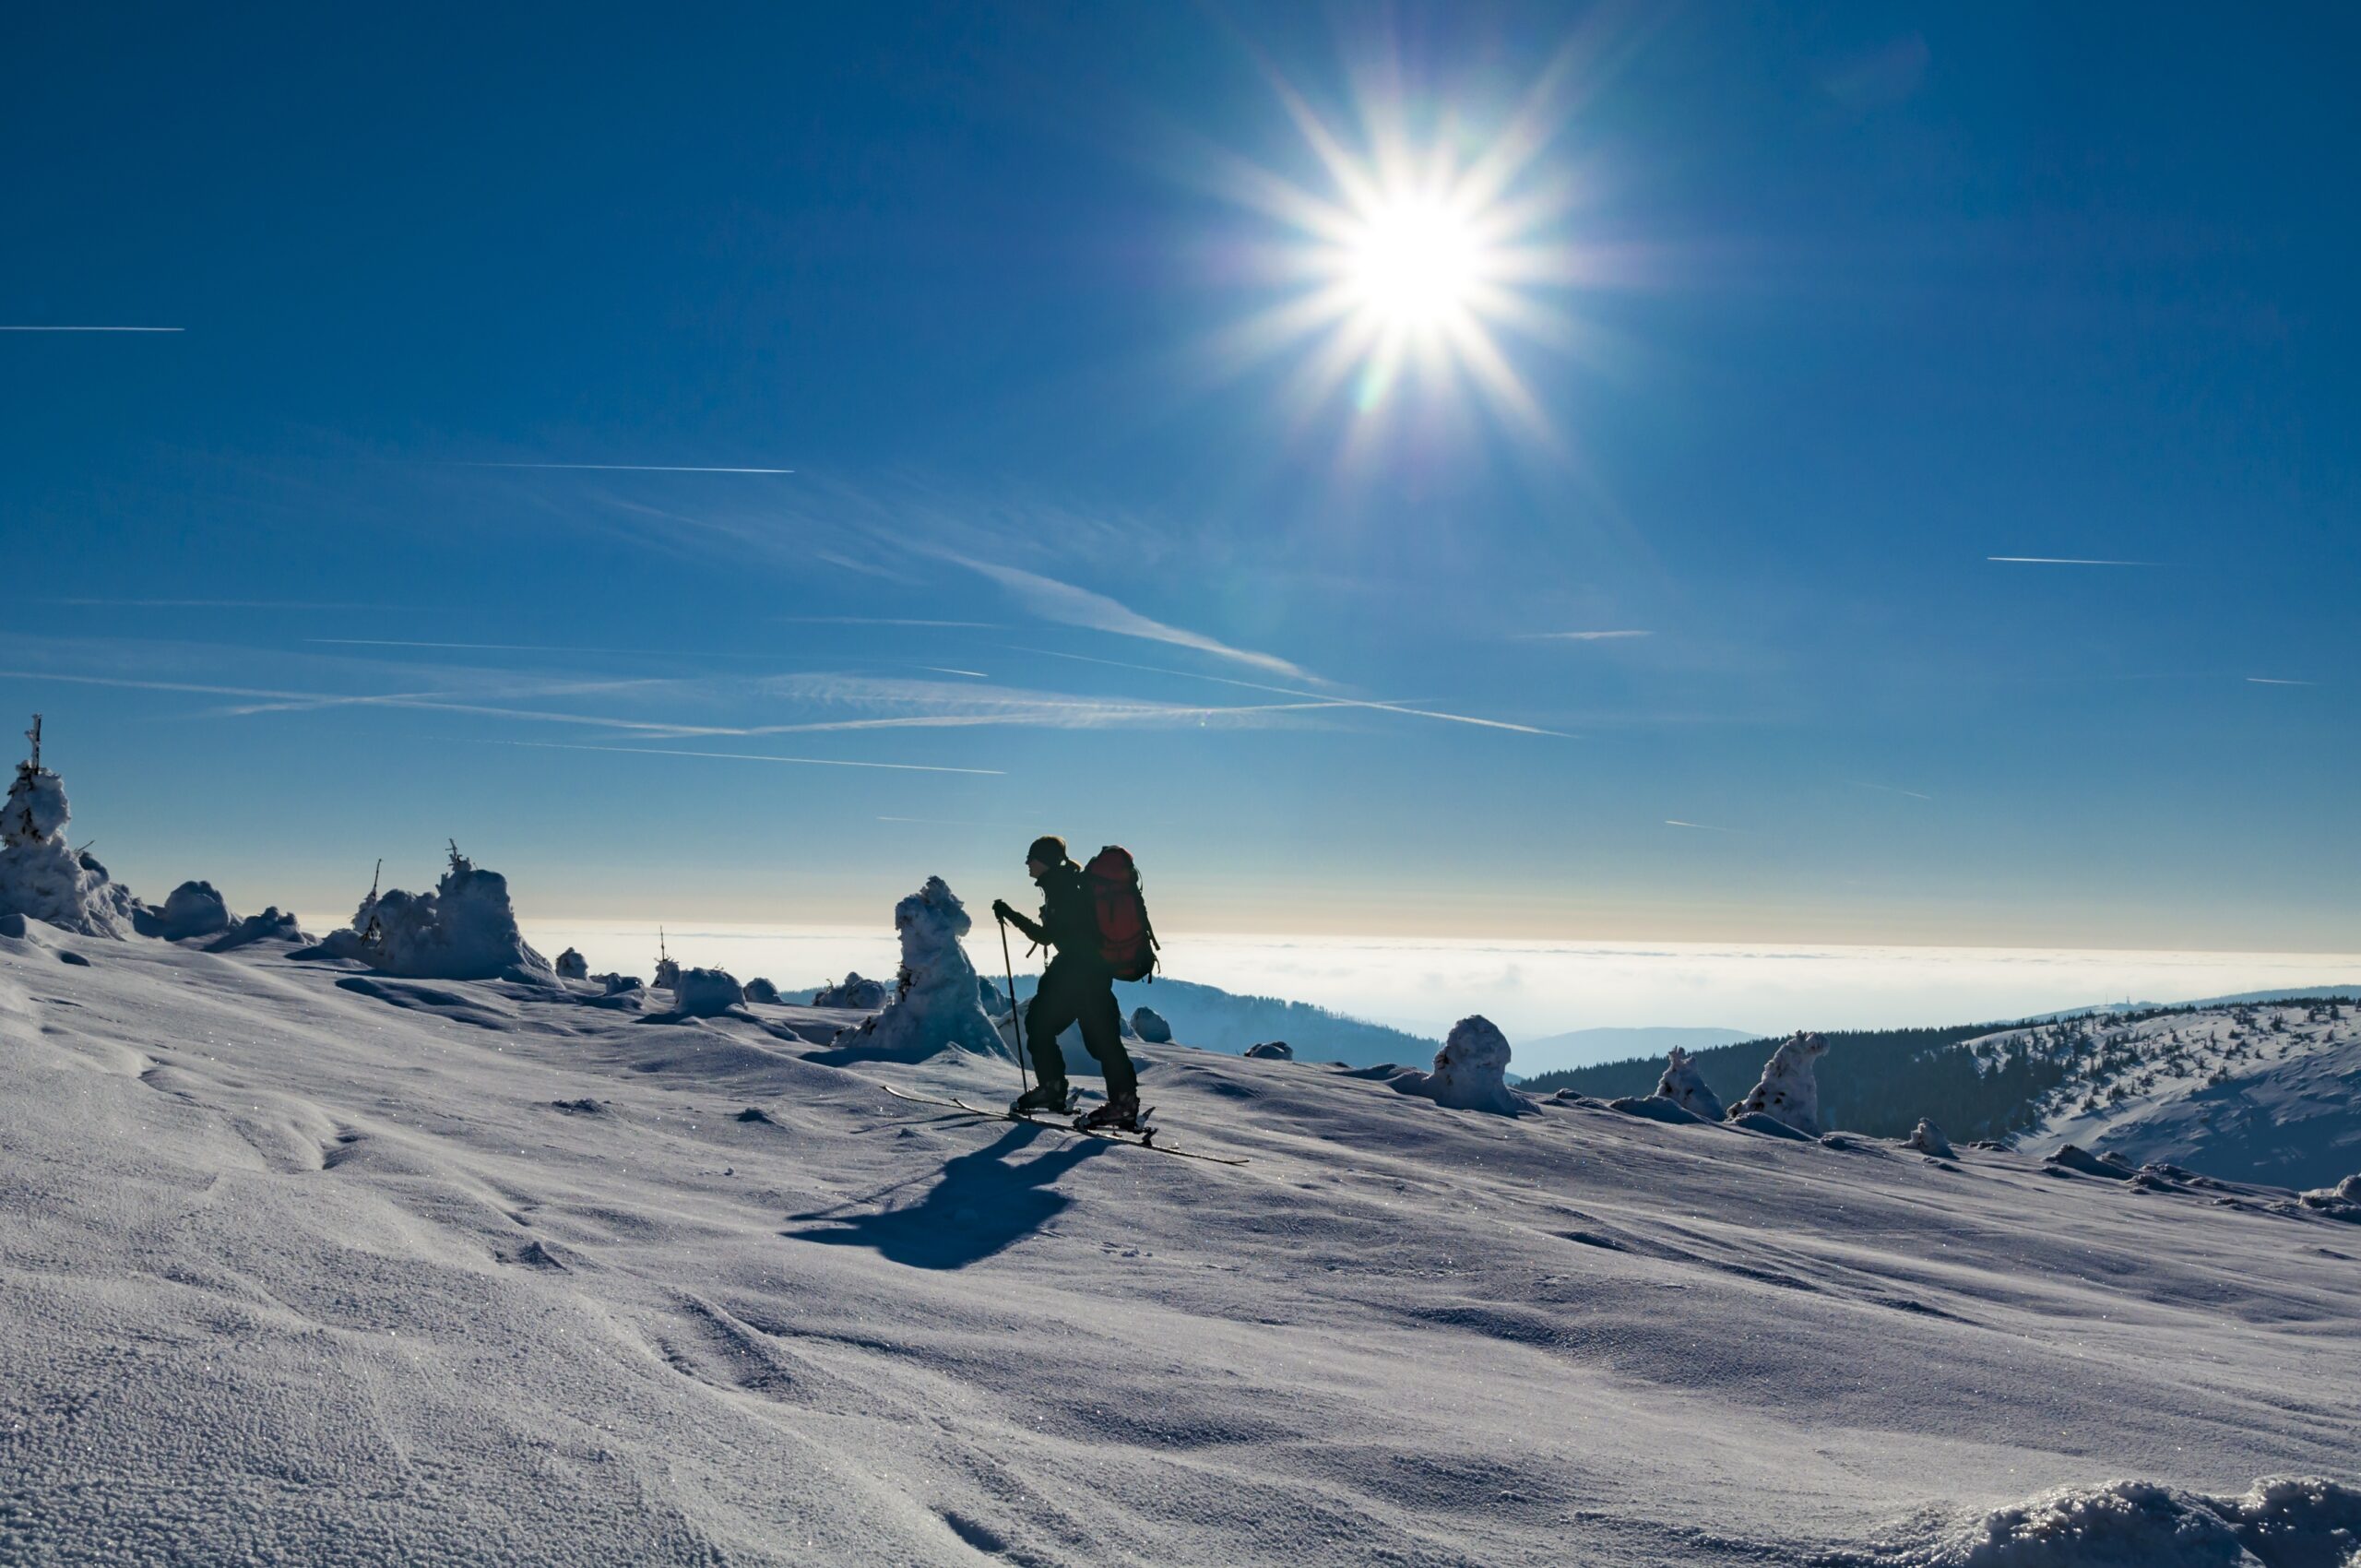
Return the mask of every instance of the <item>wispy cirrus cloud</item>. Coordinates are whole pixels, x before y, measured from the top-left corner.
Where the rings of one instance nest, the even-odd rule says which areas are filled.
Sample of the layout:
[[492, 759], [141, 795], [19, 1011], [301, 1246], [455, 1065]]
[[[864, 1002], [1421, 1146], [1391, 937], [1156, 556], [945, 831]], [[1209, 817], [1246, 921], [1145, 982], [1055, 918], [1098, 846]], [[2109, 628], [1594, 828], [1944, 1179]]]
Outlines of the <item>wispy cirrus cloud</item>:
[[173, 326], [76, 325], [19, 324], [16, 325], [0, 325], [0, 332], [21, 333], [137, 334], [178, 334], [185, 332], [185, 327]]
[[479, 469], [575, 471], [720, 474], [732, 475], [789, 475], [797, 470], [786, 468], [565, 462], [472, 461], [449, 463], [444, 466]]
[[[535, 749], [553, 749], [626, 755], [686, 757], [761, 762], [775, 764], [992, 777], [1005, 777], [1005, 770], [938, 765], [928, 765], [760, 754], [654, 747], [609, 746], [572, 742], [494, 740], [477, 742]], [[918, 820], [882, 818], [878, 820]]]

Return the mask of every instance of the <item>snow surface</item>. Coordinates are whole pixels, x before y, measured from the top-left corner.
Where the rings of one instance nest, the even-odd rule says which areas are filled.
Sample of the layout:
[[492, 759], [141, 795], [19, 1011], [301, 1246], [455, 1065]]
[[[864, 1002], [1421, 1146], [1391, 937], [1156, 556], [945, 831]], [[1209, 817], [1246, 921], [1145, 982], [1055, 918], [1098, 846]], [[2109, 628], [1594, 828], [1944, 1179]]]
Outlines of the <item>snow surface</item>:
[[1656, 1097], [1669, 1100], [1703, 1120], [1718, 1122], [1725, 1116], [1725, 1107], [1704, 1080], [1700, 1070], [1684, 1048], [1677, 1045], [1668, 1048], [1667, 1065], [1655, 1091]]
[[[981, 1008], [979, 979], [958, 941], [971, 930], [972, 920], [942, 878], [935, 876], [895, 906], [895, 922], [901, 942], [902, 963], [896, 990], [883, 1010], [837, 1039], [839, 1047], [871, 1057], [912, 1062], [947, 1049], [1002, 1055], [1009, 1050], [993, 1020]], [[848, 977], [848, 989], [858, 977]]]
[[[1856, 1140], [1841, 1148], [1552, 1100], [1514, 1120], [1406, 1099], [1371, 1074], [1143, 1046], [1145, 1081], [1172, 1142], [1252, 1161], [1220, 1167], [896, 1100], [875, 1086], [1004, 1099], [1014, 1068], [967, 1054], [839, 1067], [749, 1016], [671, 1024], [557, 986], [378, 978], [259, 945], [225, 955], [16, 923], [0, 942], [0, 1562], [1256, 1566], [2060, 1564], [2230, 1562], [2199, 1510], [2267, 1568], [2335, 1563], [2361, 1444], [2361, 1229], [2257, 1188], [2160, 1189], [2047, 1175], [2035, 1157], [1967, 1147], [1947, 1167]], [[2129, 1550], [2104, 1532], [2129, 1513], [2162, 1516]], [[824, 1036], [838, 1015], [789, 1006], [774, 1016]]]
[[1824, 1130], [1821, 1123], [1814, 1063], [1828, 1047], [1818, 1034], [1799, 1031], [1778, 1046], [1763, 1068], [1761, 1078], [1748, 1095], [1728, 1108], [1726, 1114], [1732, 1121], [1761, 1114], [1816, 1138]]

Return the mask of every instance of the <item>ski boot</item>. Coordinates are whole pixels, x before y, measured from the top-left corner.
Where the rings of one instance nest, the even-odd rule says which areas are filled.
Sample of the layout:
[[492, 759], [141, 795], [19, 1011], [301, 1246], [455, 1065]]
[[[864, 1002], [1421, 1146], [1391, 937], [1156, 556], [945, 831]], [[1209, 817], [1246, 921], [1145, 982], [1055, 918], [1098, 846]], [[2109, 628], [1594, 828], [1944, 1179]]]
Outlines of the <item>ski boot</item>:
[[1141, 1132], [1140, 1107], [1136, 1095], [1124, 1095], [1108, 1100], [1075, 1121], [1077, 1130]]
[[1074, 1091], [1065, 1082], [1036, 1084], [1012, 1103], [1011, 1113], [1021, 1116], [1038, 1113], [1062, 1113], [1070, 1110]]

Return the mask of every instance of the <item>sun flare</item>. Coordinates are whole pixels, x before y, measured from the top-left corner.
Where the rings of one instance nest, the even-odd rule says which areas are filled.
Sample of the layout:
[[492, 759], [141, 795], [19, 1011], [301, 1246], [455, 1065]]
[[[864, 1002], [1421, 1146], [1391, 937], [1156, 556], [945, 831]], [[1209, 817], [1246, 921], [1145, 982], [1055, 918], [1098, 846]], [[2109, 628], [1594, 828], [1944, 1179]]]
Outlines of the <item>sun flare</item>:
[[1358, 135], [1334, 128], [1283, 83], [1279, 95], [1324, 176], [1316, 187], [1296, 184], [1258, 164], [1232, 163], [1225, 187], [1235, 199], [1286, 225], [1287, 239], [1263, 253], [1273, 261], [1266, 277], [1284, 295], [1223, 336], [1215, 350], [1234, 369], [1296, 349], [1303, 350], [1289, 396], [1307, 414], [1343, 396], [1358, 415], [1378, 415], [1416, 386], [1421, 410], [1469, 396], [1525, 434], [1555, 445], [1555, 434], [1510, 356], [1512, 337], [1565, 348], [1579, 334], [1560, 310], [1563, 290], [1601, 276], [1598, 260], [1572, 244], [1565, 227], [1580, 186], [1568, 159], [1544, 160], [1566, 123], [1563, 64], [1548, 70], [1525, 101], [1485, 131], [1457, 113], [1412, 110], [1404, 99], [1377, 91], [1355, 104]]

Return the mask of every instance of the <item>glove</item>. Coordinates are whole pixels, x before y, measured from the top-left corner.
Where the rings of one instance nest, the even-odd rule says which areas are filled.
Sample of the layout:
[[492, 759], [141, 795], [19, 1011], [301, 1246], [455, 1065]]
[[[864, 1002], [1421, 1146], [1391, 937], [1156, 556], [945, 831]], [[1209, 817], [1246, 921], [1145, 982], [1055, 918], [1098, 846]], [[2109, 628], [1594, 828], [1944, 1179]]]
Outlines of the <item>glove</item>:
[[996, 919], [1003, 922], [1008, 921], [1014, 913], [1014, 909], [1003, 900], [996, 899], [991, 908]]

